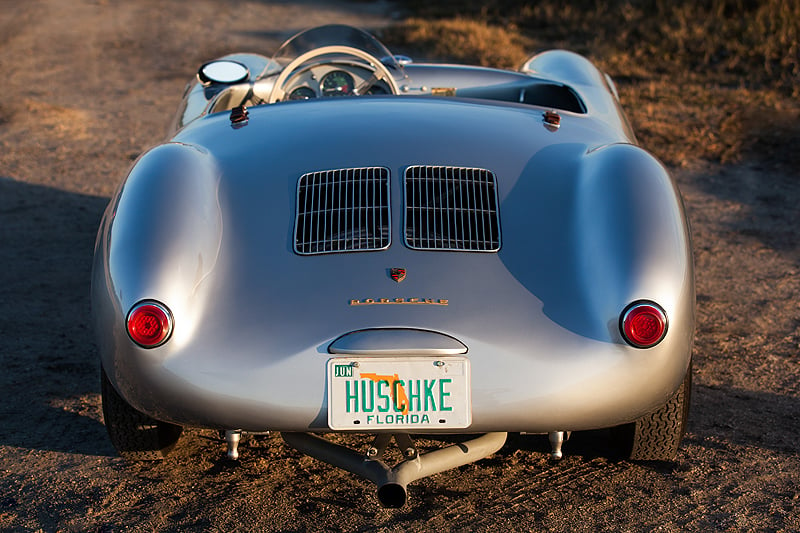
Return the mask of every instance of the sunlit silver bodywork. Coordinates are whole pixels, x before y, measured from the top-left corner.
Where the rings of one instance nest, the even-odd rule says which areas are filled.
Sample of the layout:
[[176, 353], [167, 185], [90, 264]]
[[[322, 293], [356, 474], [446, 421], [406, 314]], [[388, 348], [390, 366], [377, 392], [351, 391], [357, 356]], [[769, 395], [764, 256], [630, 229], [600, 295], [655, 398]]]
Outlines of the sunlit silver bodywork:
[[[157, 419], [187, 426], [255, 431], [328, 432], [326, 364], [331, 357], [439, 356], [460, 351], [471, 366], [471, 425], [444, 433], [526, 432], [544, 433], [609, 427], [630, 422], [664, 403], [681, 384], [690, 361], [694, 316], [694, 280], [689, 237], [679, 194], [665, 167], [637, 144], [622, 112], [612, 83], [582, 56], [554, 50], [534, 57], [518, 72], [448, 65], [391, 65], [399, 95], [339, 98], [249, 106], [247, 119], [234, 125], [230, 112], [249, 92], [266, 101], [281, 67], [278, 61], [247, 53], [229, 57], [248, 66], [251, 78], [237, 85], [191, 84], [179, 111], [171, 139], [141, 156], [109, 205], [97, 239], [91, 298], [101, 362], [113, 386], [133, 407]], [[420, 250], [409, 247], [404, 236], [407, 202], [402, 184], [408, 167], [422, 166], [488, 170], [495, 176], [501, 243], [497, 251]], [[313, 172], [380, 167], [388, 172], [389, 244], [377, 250], [301, 255], [295, 249], [299, 178]], [[619, 325], [621, 311], [637, 300], [657, 301], [670, 319], [665, 339], [652, 348], [638, 349], [624, 342]], [[131, 342], [124, 322], [129, 309], [142, 300], [162, 301], [174, 316], [174, 331], [167, 343], [150, 350]], [[391, 268], [405, 268], [406, 278], [398, 283], [388, 274]], [[525, 99], [545, 84], [554, 91]]]

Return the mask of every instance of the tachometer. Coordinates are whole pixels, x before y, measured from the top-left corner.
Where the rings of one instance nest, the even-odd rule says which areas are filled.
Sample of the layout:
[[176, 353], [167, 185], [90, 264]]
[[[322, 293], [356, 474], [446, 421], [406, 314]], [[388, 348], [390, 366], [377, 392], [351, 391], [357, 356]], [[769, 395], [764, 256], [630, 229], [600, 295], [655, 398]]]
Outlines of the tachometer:
[[323, 95], [328, 97], [339, 96], [348, 96], [354, 94], [355, 83], [353, 77], [345, 71], [337, 70], [328, 73], [321, 79], [321, 87]]

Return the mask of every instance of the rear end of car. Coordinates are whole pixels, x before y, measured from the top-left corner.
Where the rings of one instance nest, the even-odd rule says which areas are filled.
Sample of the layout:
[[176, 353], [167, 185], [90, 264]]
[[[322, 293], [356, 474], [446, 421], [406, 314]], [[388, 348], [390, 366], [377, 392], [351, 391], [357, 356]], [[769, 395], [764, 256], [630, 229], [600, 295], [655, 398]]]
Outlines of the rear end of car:
[[[684, 220], [677, 194], [665, 170], [640, 149], [601, 138], [586, 117], [564, 116], [559, 132], [548, 131], [539, 111], [463, 102], [376, 99], [370, 102], [304, 103], [308, 115], [299, 127], [290, 104], [254, 110], [246, 128], [231, 129], [224, 116], [208, 116], [139, 161], [116, 206], [121, 218], [108, 217], [106, 260], [95, 272], [96, 286], [114, 280], [94, 298], [100, 316], [114, 322], [100, 328], [103, 362], [112, 382], [133, 406], [159, 419], [183, 425], [257, 430], [326, 431], [331, 430], [457, 432], [579, 430], [627, 423], [664, 402], [680, 384], [688, 365], [692, 326], [693, 285]], [[140, 304], [160, 312], [167, 337], [147, 347], [126, 326]], [[644, 341], [624, 325], [631, 307], [643, 304], [652, 312], [639, 319]], [[646, 346], [648, 327], [662, 328]]]

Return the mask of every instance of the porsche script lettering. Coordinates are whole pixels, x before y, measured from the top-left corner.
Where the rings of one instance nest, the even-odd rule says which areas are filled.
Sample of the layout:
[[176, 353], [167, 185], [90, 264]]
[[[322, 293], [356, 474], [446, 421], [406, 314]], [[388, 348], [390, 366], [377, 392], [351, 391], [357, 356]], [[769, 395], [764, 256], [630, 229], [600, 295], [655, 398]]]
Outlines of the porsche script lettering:
[[349, 306], [375, 305], [432, 305], [445, 306], [449, 305], [449, 299], [415, 298], [366, 298], [364, 299], [350, 299]]

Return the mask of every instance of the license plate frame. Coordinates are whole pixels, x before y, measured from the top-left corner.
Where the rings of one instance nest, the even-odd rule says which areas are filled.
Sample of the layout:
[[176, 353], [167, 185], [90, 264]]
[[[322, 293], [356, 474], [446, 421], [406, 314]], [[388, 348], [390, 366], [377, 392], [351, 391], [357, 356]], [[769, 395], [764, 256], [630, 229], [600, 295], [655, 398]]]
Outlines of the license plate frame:
[[409, 430], [422, 431], [456, 429], [465, 429], [471, 425], [472, 419], [470, 362], [465, 356], [438, 356], [434, 357], [336, 357], [328, 360], [326, 374], [328, 410], [328, 425], [333, 430], [351, 430], [369, 432], [384, 430]]

